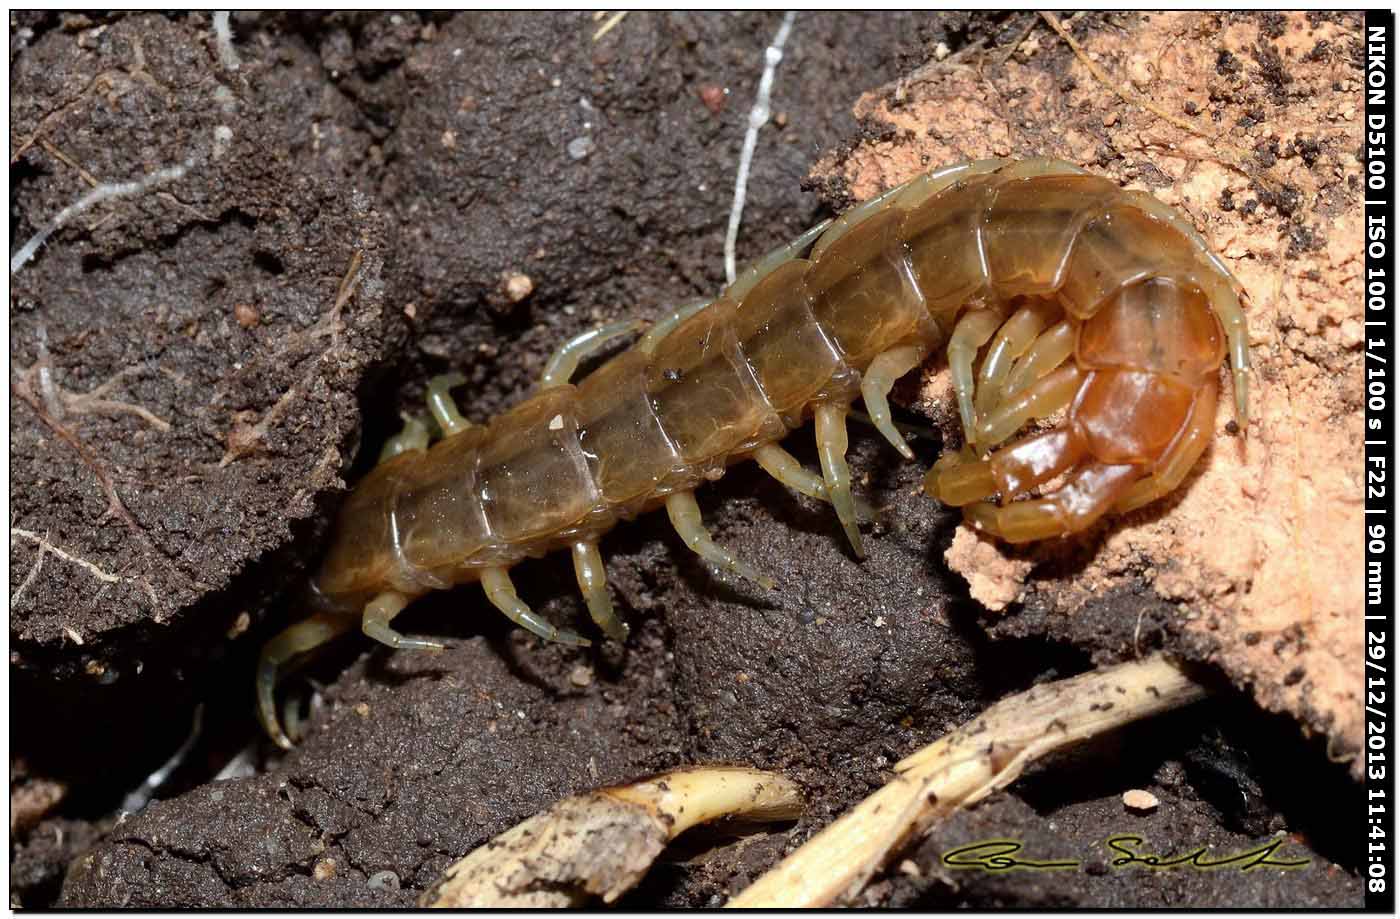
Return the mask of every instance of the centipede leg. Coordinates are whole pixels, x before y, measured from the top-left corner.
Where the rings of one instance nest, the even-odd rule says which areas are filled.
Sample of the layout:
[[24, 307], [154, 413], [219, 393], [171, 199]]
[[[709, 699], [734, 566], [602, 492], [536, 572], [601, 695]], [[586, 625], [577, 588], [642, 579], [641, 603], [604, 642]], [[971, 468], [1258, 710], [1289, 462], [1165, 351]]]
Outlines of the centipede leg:
[[800, 462], [786, 450], [774, 444], [766, 444], [754, 450], [753, 457], [764, 470], [784, 485], [810, 497], [824, 501], [830, 501], [825, 484], [822, 478], [803, 467]]
[[1076, 334], [1074, 326], [1069, 320], [1063, 320], [1042, 333], [1016, 363], [1004, 384], [1002, 400], [1013, 397], [1035, 382], [1060, 366], [1074, 351]]
[[540, 384], [542, 389], [568, 383], [577, 370], [580, 363], [615, 338], [637, 331], [646, 326], [644, 321], [635, 319], [615, 322], [586, 331], [563, 343], [553, 354], [545, 365]]
[[[824, 479], [806, 469], [796, 457], [776, 444], [766, 444], [755, 449], [752, 455], [761, 468], [787, 487], [814, 499], [830, 502]], [[858, 497], [854, 497], [858, 521], [867, 522], [874, 519], [874, 510], [868, 503]]]
[[966, 442], [975, 446], [976, 440], [976, 415], [974, 406], [975, 378], [972, 367], [979, 349], [990, 339], [1002, 322], [1002, 314], [993, 308], [982, 308], [970, 311], [959, 320], [950, 338], [947, 352], [951, 374]]
[[975, 410], [980, 418], [1001, 401], [1014, 361], [1031, 346], [1048, 323], [1047, 311], [1044, 306], [1020, 308], [1002, 325], [992, 342], [983, 361], [976, 385]]
[[282, 723], [285, 729], [286, 736], [294, 743], [300, 742], [304, 735], [304, 723], [300, 709], [299, 700], [292, 695], [284, 699], [282, 710]]
[[951, 506], [963, 506], [995, 494], [998, 488], [989, 460], [978, 458], [970, 449], [966, 448], [962, 453], [948, 453], [941, 457], [925, 475], [923, 482], [924, 491], [929, 497]]
[[988, 459], [979, 459], [969, 454], [951, 454], [941, 458], [925, 477], [925, 493], [948, 505], [961, 506], [980, 500], [1000, 490], [1008, 498], [1044, 483], [1080, 461], [1084, 454], [1083, 442], [1064, 429], [1057, 429], [1026, 438], [992, 453]]
[[275, 700], [276, 685], [282, 669], [291, 660], [351, 630], [355, 623], [354, 617], [341, 614], [319, 613], [292, 625], [270, 640], [263, 648], [260, 654], [255, 683], [259, 721], [268, 735], [283, 749], [292, 749], [293, 743], [283, 730], [277, 715]]
[[1046, 376], [1018, 395], [995, 407], [993, 411], [980, 421], [977, 428], [978, 443], [984, 447], [991, 447], [1005, 440], [1033, 418], [1043, 418], [1070, 404], [1078, 391], [1084, 375], [1075, 364], [1068, 364]]
[[454, 372], [433, 377], [428, 383], [427, 392], [427, 403], [430, 412], [445, 436], [452, 436], [471, 427], [471, 422], [462, 416], [450, 394], [449, 390], [466, 382], [466, 378], [462, 374]]
[[1179, 485], [1207, 447], [1213, 434], [1218, 395], [1218, 385], [1209, 382], [1201, 391], [1196, 398], [1189, 421], [1185, 429], [1161, 460], [1154, 475], [1137, 483], [1119, 500], [1114, 509], [1119, 512], [1126, 512], [1147, 504], [1171, 492]]
[[484, 568], [481, 575], [481, 581], [489, 601], [501, 612], [518, 625], [544, 639], [579, 646], [589, 646], [590, 641], [567, 629], [560, 629], [543, 620], [519, 598], [506, 568]]
[[635, 345], [636, 349], [647, 354], [652, 354], [661, 341], [673, 330], [684, 321], [710, 305], [714, 301], [706, 300], [696, 300], [683, 305], [673, 310], [655, 322], [647, 332]]
[[445, 647], [441, 642], [407, 637], [392, 628], [391, 621], [407, 606], [408, 598], [400, 593], [389, 591], [377, 595], [364, 608], [361, 619], [361, 627], [364, 634], [394, 649], [403, 650], [443, 651]]
[[924, 356], [923, 349], [910, 345], [889, 350], [875, 357], [864, 374], [861, 384], [862, 395], [873, 425], [906, 459], [913, 460], [915, 454], [893, 424], [888, 401], [888, 394], [898, 379], [921, 363]]
[[616, 615], [607, 587], [605, 566], [596, 542], [581, 541], [572, 545], [572, 555], [577, 580], [592, 619], [606, 635], [618, 641], [624, 641], [630, 632], [629, 627]]
[[1213, 304], [1213, 308], [1220, 319], [1226, 333], [1232, 374], [1234, 405], [1236, 420], [1242, 432], [1247, 429], [1249, 420], [1248, 399], [1249, 342], [1247, 320], [1242, 306], [1236, 297], [1228, 300], [1218, 299]]
[[422, 417], [402, 414], [404, 425], [399, 434], [391, 437], [384, 445], [377, 460], [381, 463], [404, 452], [413, 451], [424, 451], [428, 448], [430, 437], [429, 429]]
[[1141, 468], [1133, 465], [1112, 465], [1093, 463], [1081, 468], [1060, 488], [1043, 498], [1018, 502], [1002, 507], [986, 502], [978, 502], [964, 508], [965, 519], [979, 529], [1011, 543], [1021, 543], [1082, 531], [1098, 520], [1141, 475]]
[[772, 579], [714, 542], [703, 521], [700, 509], [693, 492], [674, 492], [666, 498], [665, 506], [672, 524], [687, 546], [704, 560], [754, 582], [767, 589], [773, 589], [776, 585]]
[[728, 299], [740, 300], [761, 280], [784, 263], [800, 255], [810, 249], [815, 241], [832, 225], [833, 220], [827, 219], [807, 230], [791, 241], [776, 248], [758, 259], [737, 274], [734, 282], [726, 288], [724, 294]]
[[862, 540], [857, 526], [858, 514], [851, 490], [851, 475], [845, 456], [848, 444], [845, 422], [847, 409], [845, 405], [834, 403], [824, 403], [816, 406], [814, 412], [818, 451], [827, 490], [834, 508], [857, 558], [865, 558]]

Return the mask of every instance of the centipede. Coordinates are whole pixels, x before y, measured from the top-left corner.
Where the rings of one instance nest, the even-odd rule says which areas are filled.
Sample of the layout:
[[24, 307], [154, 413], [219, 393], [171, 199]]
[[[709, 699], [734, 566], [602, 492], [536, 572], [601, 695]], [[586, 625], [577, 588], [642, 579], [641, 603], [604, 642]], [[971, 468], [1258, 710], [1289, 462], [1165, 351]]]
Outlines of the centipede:
[[[426, 417], [411, 418], [345, 502], [310, 590], [312, 612], [263, 647], [256, 679], [259, 720], [278, 746], [294, 745], [274, 706], [278, 678], [300, 656], [354, 628], [396, 650], [439, 651], [442, 643], [400, 634], [392, 621], [410, 602], [432, 591], [480, 581], [489, 603], [515, 623], [546, 640], [587, 646], [588, 638], [542, 619], [518, 596], [509, 571], [523, 560], [568, 550], [589, 616], [604, 635], [624, 641], [630, 632], [612, 604], [599, 539], [619, 523], [663, 507], [682, 542], [705, 562], [771, 590], [774, 580], [711, 538], [694, 493], [736, 463], [751, 460], [786, 486], [831, 505], [856, 557], [862, 557], [863, 502], [853, 493], [846, 424], [858, 397], [876, 430], [909, 461], [915, 454], [893, 422], [888, 396], [898, 379], [945, 351], [964, 445], [940, 458], [924, 477], [923, 489], [991, 538], [1020, 543], [1077, 535], [1104, 517], [1148, 505], [1177, 489], [1213, 439], [1222, 369], [1228, 358], [1237, 426], [1248, 426], [1248, 344], [1244, 288], [1186, 218], [1154, 197], [1060, 160], [973, 160], [929, 171], [811, 229], [752, 264], [715, 298], [685, 303], [648, 325], [636, 319], [594, 328], [562, 344], [544, 366], [538, 392], [485, 425], [470, 424], [452, 399], [461, 375], [439, 375], [427, 385]], [[811, 420], [821, 473], [810, 470], [778, 443]], [[631, 335], [635, 342], [575, 381], [582, 362]]]

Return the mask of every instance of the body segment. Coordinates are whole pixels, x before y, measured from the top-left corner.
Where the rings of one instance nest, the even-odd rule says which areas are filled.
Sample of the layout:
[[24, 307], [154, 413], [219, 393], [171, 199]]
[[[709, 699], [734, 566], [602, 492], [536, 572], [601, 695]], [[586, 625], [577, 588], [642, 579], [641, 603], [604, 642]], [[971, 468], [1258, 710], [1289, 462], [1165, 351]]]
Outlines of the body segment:
[[[584, 642], [533, 617], [511, 588], [507, 569], [525, 558], [570, 549], [591, 614], [611, 636], [626, 634], [607, 598], [597, 540], [618, 522], [664, 505], [689, 547], [721, 567], [761, 582], [763, 575], [710, 540], [690, 493], [734, 463], [753, 458], [787, 484], [831, 502], [859, 555], [858, 509], [845, 459], [845, 414], [852, 400], [863, 396], [876, 427], [907, 456], [913, 455], [890, 423], [885, 396], [897, 378], [940, 349], [947, 351], [967, 446], [934, 466], [926, 482], [930, 495], [966, 507], [970, 522], [1014, 542], [1081, 530], [1110, 509], [1140, 506], [1176, 486], [1210, 440], [1221, 360], [1228, 352], [1235, 366], [1237, 410], [1243, 424], [1245, 343], [1238, 285], [1186, 222], [1156, 201], [1060, 162], [980, 161], [934, 171], [896, 188], [762, 260], [713, 302], [679, 308], [633, 346], [574, 385], [566, 380], [581, 356], [635, 323], [594, 330], [565, 345], [549, 364], [542, 391], [483, 427], [468, 427], [440, 401], [430, 407], [445, 436], [426, 450], [406, 447], [376, 468], [345, 503], [336, 538], [314, 585], [323, 606], [305, 640], [288, 639], [266, 654], [258, 693], [264, 723], [285, 744], [271, 709], [276, 668], [340, 616], [392, 644], [391, 612], [429, 590], [482, 579], [496, 607], [544, 637]], [[815, 417], [822, 477], [806, 471], [775, 442]], [[994, 450], [1032, 420], [1065, 410], [1061, 426]], [[1059, 489], [1033, 501], [1010, 500], [1063, 475]]]

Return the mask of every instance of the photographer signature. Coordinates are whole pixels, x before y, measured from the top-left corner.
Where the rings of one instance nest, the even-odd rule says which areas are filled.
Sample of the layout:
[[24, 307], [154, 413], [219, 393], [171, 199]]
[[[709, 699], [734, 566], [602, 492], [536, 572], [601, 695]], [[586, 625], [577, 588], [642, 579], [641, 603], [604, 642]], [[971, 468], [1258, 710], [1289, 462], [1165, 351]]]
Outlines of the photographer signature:
[[[1265, 867], [1285, 869], [1300, 869], [1310, 864], [1309, 859], [1286, 859], [1273, 857], [1285, 840], [1275, 839], [1249, 850], [1212, 857], [1207, 854], [1207, 845], [1183, 854], [1167, 856], [1140, 851], [1145, 842], [1143, 837], [1130, 834], [1110, 836], [1104, 844], [1116, 857], [1108, 864], [1115, 869], [1135, 866], [1163, 870], [1187, 867], [1202, 870], [1233, 868], [1244, 871]], [[942, 856], [943, 865], [954, 868], [975, 868], [990, 872], [1021, 870], [1058, 870], [1079, 868], [1082, 862], [1076, 860], [1043, 861], [1018, 857], [1025, 845], [1013, 840], [998, 839], [982, 841], [947, 851]]]

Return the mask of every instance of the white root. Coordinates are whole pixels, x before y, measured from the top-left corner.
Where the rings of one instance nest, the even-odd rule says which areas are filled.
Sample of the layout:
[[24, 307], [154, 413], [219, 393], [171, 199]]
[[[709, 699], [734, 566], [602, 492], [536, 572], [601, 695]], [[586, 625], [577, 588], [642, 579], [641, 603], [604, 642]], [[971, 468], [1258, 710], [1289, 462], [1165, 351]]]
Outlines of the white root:
[[728, 907], [799, 908], [850, 901], [904, 845], [925, 835], [935, 821], [971, 805], [1015, 781], [1032, 761], [1130, 723], [1189, 704], [1203, 697], [1207, 691], [1162, 656], [1157, 656], [1038, 686], [998, 702], [975, 719], [896, 764], [894, 779], [801, 847], [727, 903]]
[[213, 14], [212, 22], [216, 40], [216, 46], [221, 64], [232, 73], [240, 69], [240, 61], [233, 46], [230, 22], [230, 11], [218, 11]]
[[53, 233], [64, 226], [68, 221], [104, 201], [141, 194], [154, 186], [181, 179], [193, 163], [182, 164], [158, 170], [140, 179], [122, 183], [104, 183], [93, 188], [74, 203], [63, 209], [47, 225], [32, 236], [11, 258], [10, 271], [12, 276], [28, 262]]
[[750, 112], [736, 178], [734, 197], [726, 236], [724, 252], [726, 279], [731, 284], [735, 281], [737, 273], [736, 258], [737, 239], [745, 202], [747, 185], [751, 162], [756, 146], [758, 132], [770, 118], [770, 97], [777, 67], [783, 56], [782, 49], [790, 34], [796, 15], [796, 11], [789, 11], [785, 15], [772, 43], [765, 49], [765, 66], [754, 105]]

